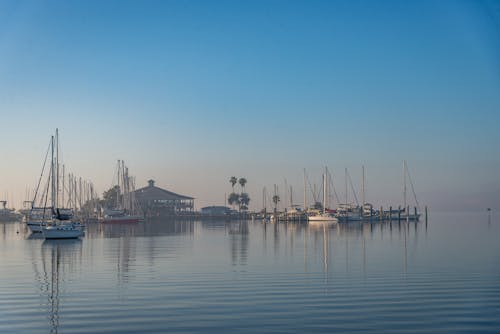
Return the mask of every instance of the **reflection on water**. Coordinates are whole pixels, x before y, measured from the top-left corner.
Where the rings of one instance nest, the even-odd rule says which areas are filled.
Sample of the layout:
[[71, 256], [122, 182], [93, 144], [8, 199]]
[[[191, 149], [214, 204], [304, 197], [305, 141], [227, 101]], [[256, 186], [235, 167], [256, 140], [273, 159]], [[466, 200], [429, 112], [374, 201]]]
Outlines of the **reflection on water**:
[[119, 224], [88, 224], [86, 228], [86, 236], [93, 238], [111, 238], [134, 237], [148, 237], [178, 234], [194, 234], [194, 221], [173, 221], [169, 220], [165, 221], [157, 220], [149, 220], [143, 223]]
[[228, 229], [230, 246], [231, 258], [233, 266], [240, 265], [244, 266], [247, 264], [248, 254], [249, 234], [248, 221], [240, 221], [236, 222], [228, 223]]
[[60, 293], [65, 292], [66, 284], [65, 280], [68, 273], [73, 271], [78, 264], [82, 254], [82, 242], [78, 239], [74, 240], [44, 240], [42, 244], [41, 253], [41, 271], [34, 263], [34, 270], [36, 279], [39, 283], [40, 294], [48, 297], [46, 302], [48, 317], [50, 324], [50, 333], [58, 333], [59, 323]]
[[497, 241], [500, 226], [493, 216], [444, 215], [428, 224], [411, 222], [330, 224], [265, 224], [248, 221], [151, 221], [140, 224], [114, 225], [89, 224], [82, 240], [45, 241], [38, 235], [31, 235], [21, 223], [0, 224], [0, 333], [162, 333], [166, 331], [216, 333], [237, 331], [246, 333], [265, 332], [309, 333], [352, 332], [492, 332], [499, 327], [500, 292], [499, 279], [500, 247]]

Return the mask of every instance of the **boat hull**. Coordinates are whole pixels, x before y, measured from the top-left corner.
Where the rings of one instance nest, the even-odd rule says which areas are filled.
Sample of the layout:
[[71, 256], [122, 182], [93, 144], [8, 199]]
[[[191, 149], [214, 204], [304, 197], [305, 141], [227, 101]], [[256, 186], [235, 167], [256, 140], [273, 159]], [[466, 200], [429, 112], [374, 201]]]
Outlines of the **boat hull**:
[[119, 224], [129, 224], [142, 222], [143, 218], [139, 216], [124, 216], [122, 217], [105, 217], [101, 222], [106, 224], [110, 223]]
[[337, 223], [337, 218], [333, 216], [328, 216], [318, 215], [316, 216], [309, 216], [308, 218], [308, 222], [313, 223], [317, 222], [320, 223]]
[[25, 223], [31, 231], [35, 233], [41, 233], [43, 228], [46, 227], [46, 223], [44, 222], [29, 221]]
[[75, 239], [83, 236], [83, 230], [72, 225], [57, 225], [55, 226], [47, 226], [41, 229], [46, 240], [47, 239]]

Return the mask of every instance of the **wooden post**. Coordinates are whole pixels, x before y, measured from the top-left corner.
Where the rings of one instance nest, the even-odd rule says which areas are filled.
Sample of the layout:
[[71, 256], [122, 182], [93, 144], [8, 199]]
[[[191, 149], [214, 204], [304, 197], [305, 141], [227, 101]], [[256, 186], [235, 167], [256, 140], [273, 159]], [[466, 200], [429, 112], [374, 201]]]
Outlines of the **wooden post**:
[[398, 222], [400, 222], [401, 218], [401, 206], [399, 206], [398, 209]]
[[425, 222], [427, 226], [428, 218], [428, 210], [426, 205], [425, 208]]
[[389, 222], [392, 222], [392, 206], [390, 206], [389, 211]]
[[405, 211], [406, 213], [406, 220], [408, 223], [409, 219], [409, 215], [410, 217], [409, 211], [409, 207], [408, 205]]
[[418, 221], [417, 211], [417, 207], [414, 207], [414, 211], [415, 221]]
[[385, 220], [384, 219], [384, 215], [383, 208], [381, 205], [380, 209], [380, 213], [381, 221]]

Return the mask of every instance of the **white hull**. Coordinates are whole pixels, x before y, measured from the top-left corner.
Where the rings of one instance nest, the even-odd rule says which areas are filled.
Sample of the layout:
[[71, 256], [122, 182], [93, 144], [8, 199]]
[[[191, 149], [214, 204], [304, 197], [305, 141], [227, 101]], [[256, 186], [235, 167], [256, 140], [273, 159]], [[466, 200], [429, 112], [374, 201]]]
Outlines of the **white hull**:
[[329, 215], [316, 215], [314, 216], [310, 216], [308, 217], [308, 221], [312, 223], [316, 222], [320, 222], [325, 223], [323, 222], [337, 223], [337, 218], [333, 216]]
[[83, 230], [81, 226], [76, 226], [70, 223], [68, 224], [50, 225], [42, 228], [42, 232], [46, 240], [47, 239], [71, 239], [78, 238], [83, 235]]

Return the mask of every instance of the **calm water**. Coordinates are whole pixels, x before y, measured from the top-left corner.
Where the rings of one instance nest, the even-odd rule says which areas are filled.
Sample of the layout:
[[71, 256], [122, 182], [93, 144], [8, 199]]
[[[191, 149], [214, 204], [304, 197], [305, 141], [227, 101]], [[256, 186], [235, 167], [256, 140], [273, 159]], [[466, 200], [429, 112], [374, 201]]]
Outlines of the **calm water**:
[[0, 333], [162, 333], [167, 332], [202, 333], [381, 333], [497, 333], [500, 329], [500, 219], [494, 216], [489, 220], [487, 214], [458, 214], [434, 213], [428, 223], [356, 224], [329, 227], [287, 224], [265, 225], [258, 222], [170, 222], [117, 226], [91, 225], [82, 241], [46, 241], [32, 237], [21, 223], [0, 223]]

